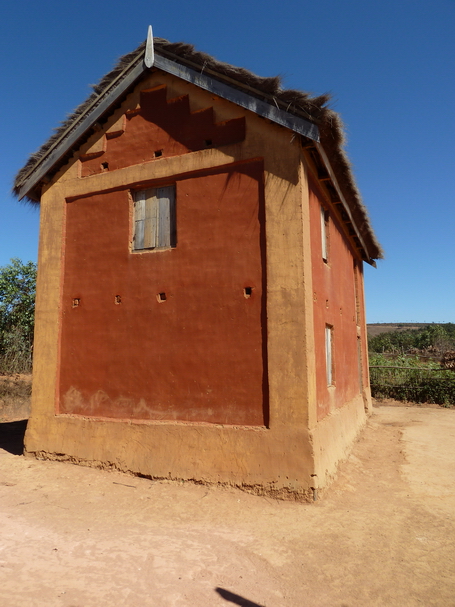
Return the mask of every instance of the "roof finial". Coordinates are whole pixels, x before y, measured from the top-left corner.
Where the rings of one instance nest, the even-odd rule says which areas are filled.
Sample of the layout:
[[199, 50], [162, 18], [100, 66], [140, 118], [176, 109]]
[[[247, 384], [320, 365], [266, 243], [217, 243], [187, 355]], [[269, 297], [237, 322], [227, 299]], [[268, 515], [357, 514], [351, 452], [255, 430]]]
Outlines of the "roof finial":
[[144, 61], [147, 68], [151, 68], [154, 63], [154, 53], [153, 36], [152, 27], [153, 26], [149, 25], [148, 30], [146, 44], [145, 54]]

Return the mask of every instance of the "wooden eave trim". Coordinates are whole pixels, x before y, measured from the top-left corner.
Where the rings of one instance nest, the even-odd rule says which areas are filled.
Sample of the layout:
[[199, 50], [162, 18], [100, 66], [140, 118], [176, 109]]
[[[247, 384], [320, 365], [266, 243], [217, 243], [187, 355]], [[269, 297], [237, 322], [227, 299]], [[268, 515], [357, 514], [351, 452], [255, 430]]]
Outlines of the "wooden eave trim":
[[[114, 79], [105, 91], [93, 100], [83, 112], [61, 135], [22, 179], [18, 194], [19, 200], [28, 195], [33, 199], [32, 193], [47, 174], [97, 122], [138, 79], [148, 69], [145, 65], [142, 53]], [[234, 103], [260, 116], [301, 135], [315, 143], [319, 143], [319, 130], [317, 125], [303, 118], [290, 113], [209, 76], [160, 55], [156, 53], [153, 67], [191, 83], [219, 97]]]
[[[346, 213], [347, 219], [343, 219], [339, 210], [338, 213], [343, 224], [348, 237], [353, 243], [355, 248], [363, 253], [362, 259], [371, 265], [376, 266], [376, 264], [369, 254], [368, 250], [353, 217], [350, 209], [343, 195], [327, 156], [322, 146], [319, 142], [303, 145], [304, 152], [307, 159], [313, 167], [316, 180], [323, 186], [331, 205], [335, 207], [342, 207], [342, 212]], [[310, 152], [311, 149], [316, 150], [326, 172], [321, 176], [319, 168], [311, 157]], [[339, 199], [338, 201], [331, 200], [330, 193], [325, 189], [326, 182], [330, 184], [336, 192]]]
[[301, 117], [294, 115], [220, 81], [205, 74], [157, 54], [155, 58], [154, 66], [170, 74], [174, 75], [207, 91], [255, 113], [260, 116], [302, 135], [315, 142], [319, 142], [319, 130], [317, 125]]
[[[176, 61], [173, 57], [177, 57], [164, 49], [159, 49], [158, 53], [162, 56], [166, 56], [175, 63], [186, 64], [189, 68], [193, 68], [196, 73], [203, 73], [213, 75], [216, 80], [221, 80], [225, 82], [230, 83], [235, 87], [251, 92], [254, 96], [258, 96], [263, 99], [267, 99], [272, 104], [278, 105], [283, 110], [288, 113], [289, 105], [273, 95], [264, 92], [259, 89], [225, 74], [221, 74], [214, 69], [209, 67], [202, 66], [185, 57], [185, 58], [178, 57], [181, 61]], [[294, 108], [292, 113], [298, 115], [312, 123], [319, 124], [319, 120], [313, 117], [302, 108]]]
[[348, 216], [357, 237], [361, 244], [366, 256], [368, 263], [372, 262], [368, 249], [352, 215], [351, 211], [343, 195], [339, 184], [324, 150], [320, 142], [316, 142], [315, 146], [321, 158], [330, 177], [331, 182], [336, 191], [343, 206], [343, 209]]
[[115, 104], [118, 99], [142, 74], [146, 69], [141, 56], [139, 63], [137, 58], [111, 83], [107, 89], [92, 102], [76, 120], [73, 124], [69, 125], [59, 138], [43, 156], [24, 179], [18, 195], [20, 200], [34, 189], [45, 176], [68, 152], [87, 131]]

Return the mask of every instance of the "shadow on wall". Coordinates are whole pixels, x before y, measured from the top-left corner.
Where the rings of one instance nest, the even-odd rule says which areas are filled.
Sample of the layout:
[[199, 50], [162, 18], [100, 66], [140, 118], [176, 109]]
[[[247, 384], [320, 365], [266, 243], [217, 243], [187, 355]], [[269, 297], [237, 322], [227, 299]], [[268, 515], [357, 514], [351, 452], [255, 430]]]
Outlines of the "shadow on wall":
[[28, 420], [22, 420], [4, 423], [0, 423], [0, 450], [2, 449], [14, 455], [22, 455], [24, 448], [24, 437]]
[[239, 606], [244, 607], [265, 607], [262, 605], [260, 605], [247, 599], [222, 588], [217, 588], [215, 589], [218, 594], [224, 599]]

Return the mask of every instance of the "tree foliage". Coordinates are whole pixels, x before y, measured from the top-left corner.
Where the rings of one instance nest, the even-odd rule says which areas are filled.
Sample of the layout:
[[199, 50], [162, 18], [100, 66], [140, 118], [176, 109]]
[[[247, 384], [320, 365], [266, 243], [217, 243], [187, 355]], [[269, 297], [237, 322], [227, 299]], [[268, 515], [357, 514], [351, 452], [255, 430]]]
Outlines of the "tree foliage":
[[25, 263], [14, 257], [9, 264], [0, 268], [0, 371], [4, 373], [27, 372], [31, 371], [34, 325], [34, 312], [36, 285], [36, 264], [30, 261]]
[[436, 324], [434, 323], [418, 329], [412, 329], [401, 331], [394, 331], [377, 335], [369, 340], [369, 346], [370, 352], [405, 353], [414, 350], [427, 350], [432, 348], [438, 351], [443, 352], [448, 350], [455, 349], [455, 323]]

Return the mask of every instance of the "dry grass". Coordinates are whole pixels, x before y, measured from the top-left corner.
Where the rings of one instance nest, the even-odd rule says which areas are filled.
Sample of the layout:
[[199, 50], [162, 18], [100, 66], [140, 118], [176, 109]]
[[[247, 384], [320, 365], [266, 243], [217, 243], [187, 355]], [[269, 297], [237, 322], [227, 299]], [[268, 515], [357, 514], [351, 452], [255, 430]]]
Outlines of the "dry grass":
[[383, 333], [388, 333], [398, 331], [418, 330], [424, 327], [428, 326], [429, 323], [389, 323], [391, 324], [383, 323], [376, 323], [374, 324], [367, 324], [367, 329], [368, 337], [375, 337]]
[[30, 414], [30, 408], [32, 375], [21, 375], [17, 374], [8, 376], [0, 376], [0, 422], [7, 422], [22, 419], [27, 419]]

